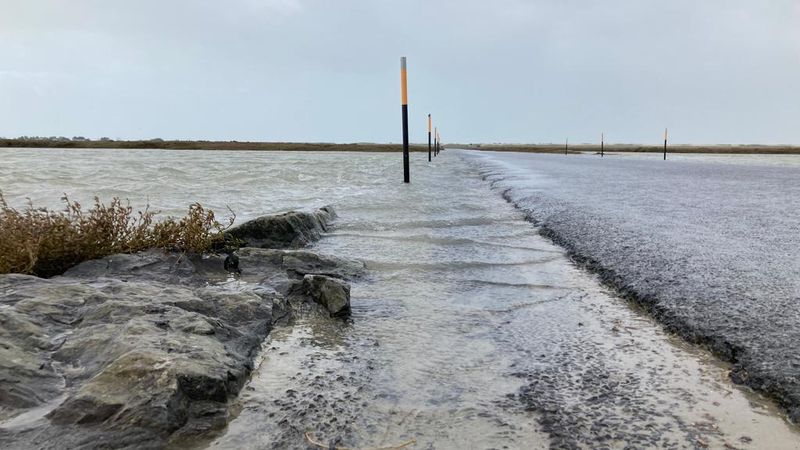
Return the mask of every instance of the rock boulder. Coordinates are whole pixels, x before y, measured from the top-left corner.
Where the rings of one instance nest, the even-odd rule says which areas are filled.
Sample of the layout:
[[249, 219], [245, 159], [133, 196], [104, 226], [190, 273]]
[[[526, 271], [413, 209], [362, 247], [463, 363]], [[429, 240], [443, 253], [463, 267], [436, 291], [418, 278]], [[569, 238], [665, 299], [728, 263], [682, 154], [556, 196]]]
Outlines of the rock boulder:
[[322, 275], [313, 275], [309, 274], [304, 276], [303, 281], [303, 289], [310, 298], [317, 303], [325, 307], [332, 317], [337, 317], [346, 316], [350, 314], [350, 285], [342, 280]]
[[312, 212], [293, 211], [282, 214], [265, 216], [254, 219], [228, 230], [226, 234], [230, 241], [235, 242], [244, 247], [273, 248], [280, 249], [305, 247], [319, 239], [336, 215], [331, 205]]

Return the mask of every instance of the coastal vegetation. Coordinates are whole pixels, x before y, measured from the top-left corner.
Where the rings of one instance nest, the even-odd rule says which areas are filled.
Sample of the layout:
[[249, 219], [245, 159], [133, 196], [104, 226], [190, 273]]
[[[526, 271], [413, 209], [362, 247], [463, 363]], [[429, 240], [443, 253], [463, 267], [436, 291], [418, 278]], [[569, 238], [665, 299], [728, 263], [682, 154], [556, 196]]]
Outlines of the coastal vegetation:
[[[726, 144], [710, 145], [699, 145], [669, 144], [668, 153], [728, 154], [800, 154], [800, 147], [785, 145], [730, 145]], [[535, 153], [565, 153], [565, 143], [555, 144], [508, 144], [498, 143], [496, 144], [450, 144], [445, 147], [475, 150]], [[644, 153], [661, 153], [664, 149], [663, 144], [657, 145], [623, 144], [610, 144], [606, 143], [603, 150], [608, 153], [617, 152]], [[585, 143], [575, 144], [569, 143], [568, 152], [584, 152], [589, 153], [600, 152], [600, 145]]]
[[235, 217], [232, 212], [227, 224], [219, 222], [213, 212], [196, 203], [189, 206], [187, 214], [180, 218], [169, 217], [156, 221], [156, 213], [146, 208], [142, 211], [135, 211], [130, 205], [115, 197], [107, 204], [102, 203], [96, 196], [90, 209], [64, 196], [65, 209], [59, 211], [37, 208], [31, 202], [22, 210], [10, 206], [0, 191], [0, 273], [20, 273], [48, 277], [60, 274], [80, 262], [120, 253], [132, 253], [152, 248], [191, 253], [202, 253], [210, 250], [223, 240], [223, 232], [233, 224]]
[[[90, 139], [80, 136], [70, 138], [54, 136], [49, 137], [24, 136], [16, 138], [0, 138], [0, 148], [119, 149], [207, 150], [268, 151], [340, 151], [363, 152], [402, 152], [402, 144], [354, 143], [312, 143], [290, 142], [220, 141], [198, 140], [166, 140], [158, 138], [143, 140], [116, 140], [105, 137], [98, 139]], [[787, 145], [733, 144], [702, 145], [670, 144], [667, 150], [671, 153], [744, 154], [800, 154], [800, 147]], [[518, 144], [498, 143], [472, 143], [468, 144], [447, 144], [442, 147], [477, 150], [541, 153], [563, 153], [566, 146], [562, 143]], [[663, 144], [654, 145], [606, 143], [603, 149], [608, 152], [663, 153]], [[600, 152], [600, 145], [592, 143], [569, 144], [569, 152]], [[417, 152], [428, 152], [427, 144], [411, 144], [409, 150]]]
[[[177, 150], [245, 150], [268, 151], [344, 151], [367, 152], [402, 152], [402, 144], [348, 143], [341, 144], [331, 143], [264, 142], [236, 141], [178, 140], [164, 140], [159, 138], [146, 140], [116, 140], [105, 138], [93, 140], [78, 136], [72, 138], [62, 137], [34, 137], [24, 136], [17, 138], [0, 138], [0, 148], [70, 148], [101, 149], [154, 149]], [[411, 151], [427, 151], [427, 145], [411, 145]]]

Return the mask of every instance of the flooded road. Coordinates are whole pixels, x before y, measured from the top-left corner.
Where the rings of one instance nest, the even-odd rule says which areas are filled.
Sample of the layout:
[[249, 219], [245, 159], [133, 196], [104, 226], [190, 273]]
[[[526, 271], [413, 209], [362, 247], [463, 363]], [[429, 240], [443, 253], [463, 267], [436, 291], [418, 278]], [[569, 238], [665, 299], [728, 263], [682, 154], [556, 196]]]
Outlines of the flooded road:
[[794, 422], [800, 422], [800, 354], [797, 349], [800, 338], [800, 183], [800, 155], [679, 155], [664, 162], [653, 155], [613, 155], [603, 158], [596, 155], [543, 155], [482, 152], [462, 153], [493, 186], [541, 227], [541, 231], [583, 261], [587, 261], [602, 279], [650, 310], [662, 325], [692, 342], [702, 343], [733, 365], [733, 378], [780, 401]]
[[[147, 200], [174, 215], [193, 200], [222, 211], [227, 203], [243, 219], [281, 209], [333, 204], [340, 216], [332, 232], [316, 245], [317, 251], [366, 261], [367, 274], [352, 283], [352, 320], [343, 323], [310, 316], [273, 332], [267, 340], [258, 368], [236, 403], [234, 416], [224, 433], [207, 441], [175, 445], [218, 449], [305, 448], [313, 447], [451, 449], [523, 448], [800, 448], [800, 435], [772, 404], [727, 381], [728, 368], [706, 353], [677, 340], [570, 261], [563, 249], [544, 239], [519, 210], [508, 203], [456, 152], [444, 152], [430, 165], [421, 153], [413, 158], [411, 186], [400, 183], [401, 167], [398, 155], [372, 154], [165, 152], [132, 152], [106, 162], [98, 175], [48, 184], [8, 186], [11, 175], [22, 179], [28, 167], [2, 168], [0, 184], [14, 202], [31, 190], [42, 199], [64, 191], [83, 198], [101, 186], [138, 204]], [[118, 181], [104, 180], [105, 169], [125, 172], [125, 161], [136, 163], [141, 173]], [[70, 177], [69, 161], [61, 161], [62, 171]]]
[[365, 203], [339, 205], [340, 219], [334, 232], [317, 245], [319, 251], [366, 260], [369, 276], [353, 285], [353, 321], [341, 326], [310, 320], [271, 336], [262, 365], [241, 399], [242, 411], [212, 448], [304, 448], [307, 433], [318, 442], [357, 448], [393, 447], [414, 440], [417, 448], [536, 448], [584, 446], [684, 448], [710, 446], [796, 448], [800, 439], [769, 405], [733, 387], [727, 380], [727, 370], [708, 355], [686, 347], [598, 285], [595, 279], [570, 263], [561, 249], [544, 240], [519, 212], [506, 203], [459, 158], [443, 156], [431, 170], [418, 169], [413, 185], [380, 195]]

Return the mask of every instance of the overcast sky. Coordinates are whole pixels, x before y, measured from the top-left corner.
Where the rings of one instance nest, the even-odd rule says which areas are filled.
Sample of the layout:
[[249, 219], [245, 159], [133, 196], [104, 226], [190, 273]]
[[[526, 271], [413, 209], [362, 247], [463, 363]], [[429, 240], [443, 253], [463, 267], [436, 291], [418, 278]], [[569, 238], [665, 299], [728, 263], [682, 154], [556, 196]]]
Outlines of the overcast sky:
[[522, 142], [597, 141], [602, 130], [611, 142], [658, 142], [666, 125], [675, 143], [800, 143], [800, 0], [473, 0], [451, 1], [423, 0], [0, 0], [0, 136], [49, 135], [125, 138], [180, 138], [275, 141], [400, 142], [399, 57], [408, 56], [411, 141], [425, 141], [426, 114], [431, 112], [446, 142]]

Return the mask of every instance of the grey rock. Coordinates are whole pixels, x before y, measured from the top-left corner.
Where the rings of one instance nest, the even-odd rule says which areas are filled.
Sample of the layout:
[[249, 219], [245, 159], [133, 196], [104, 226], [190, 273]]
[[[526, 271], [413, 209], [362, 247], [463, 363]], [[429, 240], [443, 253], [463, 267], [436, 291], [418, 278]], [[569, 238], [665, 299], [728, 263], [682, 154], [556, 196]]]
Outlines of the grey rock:
[[[298, 250], [243, 248], [237, 252], [242, 273], [238, 279], [231, 279], [224, 267], [224, 255], [192, 256], [153, 250], [127, 255], [114, 255], [75, 266], [62, 276], [46, 279], [23, 275], [0, 275], [0, 448], [162, 448], [173, 440], [219, 429], [228, 422], [228, 401], [239, 393], [253, 368], [254, 359], [270, 329], [295, 315], [292, 305], [321, 304], [334, 316], [349, 312], [349, 286], [343, 279], [361, 275], [364, 263]], [[287, 241], [291, 246], [310, 241], [334, 214], [324, 209], [316, 212], [314, 222]]]
[[237, 253], [240, 259], [241, 279], [245, 281], [273, 287], [281, 294], [287, 295], [296, 281], [301, 280], [306, 274], [324, 275], [336, 278], [347, 279], [357, 278], [363, 274], [365, 270], [364, 262], [315, 253], [305, 250], [287, 250], [248, 248], [242, 248]]
[[[197, 283], [198, 265], [192, 263], [200, 258], [176, 253], [168, 253], [161, 250], [154, 249], [133, 254], [118, 254], [99, 259], [84, 262], [66, 271], [62, 276], [72, 278], [90, 278], [107, 277], [125, 280], [133, 279], [155, 281], [167, 283]], [[216, 272], [220, 272], [217, 267]]]
[[323, 255], [301, 250], [284, 252], [282, 263], [285, 269], [299, 275], [314, 274], [326, 275], [331, 277], [342, 278], [356, 277], [363, 273], [365, 267], [363, 262], [327, 255]]
[[246, 222], [227, 231], [226, 236], [232, 241], [238, 241], [243, 247], [276, 248], [280, 249], [305, 247], [319, 239], [330, 223], [336, 216], [332, 206], [327, 206], [313, 212], [293, 211], [282, 214], [265, 216]]
[[[238, 393], [252, 367], [252, 360], [273, 323], [275, 306], [280, 304], [277, 293], [228, 290], [217, 286], [188, 287], [145, 280], [96, 279], [91, 282], [63, 277], [48, 280], [16, 275], [0, 276], [0, 321], [12, 326], [0, 332], [0, 349], [5, 357], [0, 364], [2, 418], [10, 418], [30, 408], [48, 406], [49, 410], [35, 429], [71, 426], [101, 427], [107, 435], [126, 434], [133, 428], [146, 430], [161, 440], [187, 426], [193, 429], [207, 429], [224, 420], [205, 411], [202, 415], [194, 415], [196, 402], [213, 402], [221, 413], [227, 414], [227, 400]], [[32, 445], [19, 430], [9, 429], [0, 420], [0, 444], [6, 438], [25, 446]], [[66, 396], [63, 402], [47, 403], [62, 395]]]
[[240, 266], [244, 273], [263, 273], [265, 267], [269, 266], [283, 270], [300, 277], [307, 274], [313, 274], [326, 275], [338, 278], [348, 278], [357, 277], [363, 273], [365, 268], [364, 262], [327, 255], [320, 254], [305, 250], [284, 250], [245, 248], [238, 251], [240, 259]]
[[233, 253], [228, 254], [224, 261], [223, 265], [225, 270], [229, 272], [240, 274], [241, 272], [239, 265], [239, 259], [237, 255]]
[[350, 314], [350, 285], [342, 280], [322, 275], [305, 275], [303, 279], [303, 289], [313, 301], [325, 307], [331, 316], [342, 317]]
[[[271, 286], [241, 283], [243, 287], [209, 284], [166, 283], [152, 280], [153, 274], [140, 273], [141, 277], [113, 278], [106, 272], [104, 277], [43, 279], [19, 275], [0, 275], [0, 419], [0, 448], [57, 447], [62, 438], [78, 447], [82, 436], [90, 435], [115, 442], [130, 442], [131, 448], [147, 444], [164, 445], [171, 435], [191, 434], [209, 430], [227, 422], [227, 401], [238, 393], [253, 366], [253, 360], [272, 325], [287, 314], [287, 300]], [[16, 417], [39, 408], [46, 408], [32, 421], [12, 426]]]

